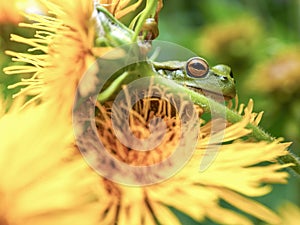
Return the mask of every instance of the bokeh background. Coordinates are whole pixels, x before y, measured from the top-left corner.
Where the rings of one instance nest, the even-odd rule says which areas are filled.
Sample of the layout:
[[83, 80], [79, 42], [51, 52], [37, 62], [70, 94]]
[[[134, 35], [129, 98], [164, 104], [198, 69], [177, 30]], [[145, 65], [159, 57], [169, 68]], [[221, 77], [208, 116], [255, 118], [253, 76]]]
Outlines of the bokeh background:
[[[300, 156], [300, 17], [300, 0], [200, 0], [196, 1], [188, 0], [165, 0], [163, 8], [159, 16], [159, 25], [160, 35], [157, 39], [176, 43], [189, 49], [206, 59], [212, 65], [222, 63], [232, 67], [237, 84], [237, 88], [240, 102], [247, 103], [250, 98], [254, 99], [255, 111], [265, 111], [261, 126], [275, 137], [282, 137], [287, 141], [293, 141], [291, 149], [296, 155]], [[19, 52], [26, 51], [27, 46], [9, 41], [9, 35], [13, 33], [26, 37], [33, 36], [29, 29], [16, 26], [22, 19], [17, 13], [12, 5], [8, 6], [12, 1], [1, 1], [0, 6], [0, 53], [0, 89], [3, 98], [10, 102], [13, 94], [18, 92], [18, 88], [7, 89], [7, 86], [20, 80], [21, 76], [6, 76], [1, 69], [12, 64], [11, 58], [3, 54], [5, 50], [15, 50]], [[288, 200], [300, 205], [300, 178], [295, 175], [291, 177], [288, 185], [275, 185], [272, 194], [257, 199], [271, 208], [275, 209], [284, 202]], [[184, 224], [192, 225], [197, 223], [179, 212], [176, 212]], [[21, 7], [28, 7], [28, 11], [38, 9], [29, 4]], [[207, 221], [207, 225], [213, 222]], [[2, 12], [6, 9], [6, 14]]]

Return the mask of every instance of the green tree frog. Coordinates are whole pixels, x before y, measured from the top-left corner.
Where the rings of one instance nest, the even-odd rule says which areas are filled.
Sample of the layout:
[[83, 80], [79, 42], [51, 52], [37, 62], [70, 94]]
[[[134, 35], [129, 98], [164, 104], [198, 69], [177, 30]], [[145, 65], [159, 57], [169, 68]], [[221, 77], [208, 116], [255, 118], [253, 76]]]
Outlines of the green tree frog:
[[163, 76], [197, 92], [213, 98], [217, 99], [223, 95], [225, 100], [228, 100], [234, 98], [236, 94], [235, 82], [233, 76], [232, 70], [229, 66], [220, 64], [210, 68], [207, 62], [202, 58], [198, 57], [194, 57], [185, 62], [177, 61], [157, 62], [153, 62], [153, 66], [158, 73]]

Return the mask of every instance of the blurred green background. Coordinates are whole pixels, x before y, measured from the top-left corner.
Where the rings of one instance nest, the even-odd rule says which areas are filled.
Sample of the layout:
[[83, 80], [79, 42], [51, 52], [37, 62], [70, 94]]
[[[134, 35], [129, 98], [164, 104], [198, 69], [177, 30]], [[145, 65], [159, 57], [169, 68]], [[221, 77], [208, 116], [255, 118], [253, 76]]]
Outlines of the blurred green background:
[[[255, 111], [265, 111], [264, 117], [261, 122], [261, 126], [275, 137], [283, 137], [287, 141], [293, 141], [291, 148], [295, 154], [300, 156], [300, 28], [300, 0], [200, 0], [196, 1], [188, 0], [165, 0], [163, 8], [159, 16], [159, 25], [160, 35], [157, 39], [176, 43], [189, 49], [206, 59], [212, 65], [222, 63], [232, 67], [237, 84], [238, 93], [240, 102], [247, 103], [250, 98], [254, 99]], [[8, 76], [3, 74], [2, 69], [11, 64], [11, 59], [3, 53], [6, 49], [24, 51], [28, 48], [23, 45], [9, 42], [9, 33], [15, 33], [27, 37], [33, 36], [27, 29], [22, 29], [6, 21], [1, 21], [0, 34], [0, 68], [0, 90], [7, 101], [11, 101], [11, 96], [19, 90], [17, 89], [8, 90], [6, 86], [22, 79], [18, 76]], [[275, 185], [274, 190], [271, 194], [257, 199], [268, 206], [274, 209], [287, 200], [300, 204], [300, 178], [292, 175], [288, 185]], [[176, 212], [184, 224], [192, 225], [197, 223], [180, 213]], [[213, 224], [210, 220], [206, 224]], [[254, 222], [259, 225], [259, 220]]]

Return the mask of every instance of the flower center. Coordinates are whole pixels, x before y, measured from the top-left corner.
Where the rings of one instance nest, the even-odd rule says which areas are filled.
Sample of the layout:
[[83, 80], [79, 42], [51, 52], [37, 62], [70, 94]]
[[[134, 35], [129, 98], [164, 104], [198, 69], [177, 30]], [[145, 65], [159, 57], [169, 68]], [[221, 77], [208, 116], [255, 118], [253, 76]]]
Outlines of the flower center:
[[[130, 165], [141, 166], [149, 166], [160, 162], [168, 158], [177, 147], [180, 137], [180, 121], [174, 108], [171, 104], [164, 100], [156, 98], [151, 99], [144, 99], [139, 101], [129, 110], [128, 123], [125, 124], [124, 121], [118, 121], [118, 118], [113, 119], [118, 122], [113, 125], [111, 119], [111, 111], [109, 105], [108, 107], [100, 106], [96, 115], [96, 124], [100, 140], [103, 144], [107, 151], [119, 160]], [[145, 149], [152, 144], [156, 147], [146, 150], [133, 149], [131, 146], [138, 146], [131, 142], [140, 142]], [[115, 133], [117, 127], [121, 134], [121, 139], [125, 138], [130, 139], [130, 146], [125, 145]], [[118, 115], [121, 115], [124, 108], [121, 106]]]

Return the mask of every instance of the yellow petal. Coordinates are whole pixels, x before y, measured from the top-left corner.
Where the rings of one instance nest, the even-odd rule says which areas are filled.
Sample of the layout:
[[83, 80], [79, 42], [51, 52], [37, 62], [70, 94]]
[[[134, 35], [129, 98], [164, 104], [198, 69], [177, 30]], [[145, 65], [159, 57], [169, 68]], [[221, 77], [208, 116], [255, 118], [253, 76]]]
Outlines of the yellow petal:
[[269, 209], [261, 204], [255, 201], [248, 198], [243, 197], [243, 196], [228, 190], [215, 188], [215, 192], [216, 191], [219, 193], [220, 197], [232, 205], [239, 209], [243, 210], [243, 211], [256, 217], [271, 224], [277, 224], [281, 221], [280, 217], [273, 212]]

